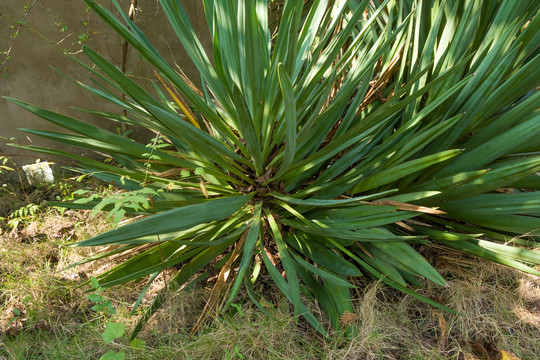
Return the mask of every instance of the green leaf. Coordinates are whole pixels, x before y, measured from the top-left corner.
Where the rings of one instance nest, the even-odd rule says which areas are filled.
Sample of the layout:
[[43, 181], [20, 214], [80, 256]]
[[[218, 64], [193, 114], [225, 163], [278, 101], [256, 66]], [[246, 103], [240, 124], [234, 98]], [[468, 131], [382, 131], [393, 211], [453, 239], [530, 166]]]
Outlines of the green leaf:
[[144, 348], [145, 342], [145, 341], [138, 339], [132, 339], [129, 344], [130, 348], [137, 349], [137, 350], [141, 350]]
[[224, 307], [225, 309], [233, 302], [237, 295], [243, 280], [246, 275], [250, 263], [253, 257], [257, 242], [260, 237], [261, 214], [262, 208], [262, 202], [258, 202], [255, 206], [253, 214], [253, 218], [247, 235], [242, 252], [242, 257], [235, 280], [231, 288], [229, 298], [225, 306]]
[[540, 213], [540, 196], [534, 192], [526, 192], [524, 193], [492, 194], [482, 194], [460, 200], [446, 202], [441, 207], [442, 210], [449, 212], [461, 214], [480, 215], [496, 215], [525, 214]]
[[91, 283], [93, 288], [97, 290], [99, 289], [99, 284], [97, 278], [94, 276], [92, 276], [91, 279]]
[[94, 305], [91, 309], [97, 312], [99, 312], [104, 311], [107, 307], [103, 304], [98, 304]]
[[108, 322], [106, 326], [105, 330], [101, 335], [105, 343], [111, 343], [116, 339], [122, 337], [124, 334], [124, 325], [120, 323]]
[[297, 128], [296, 114], [295, 95], [291, 81], [283, 65], [281, 62], [278, 66], [279, 81], [283, 97], [285, 109], [285, 133], [286, 133], [284, 145], [283, 160], [276, 176], [278, 178], [285, 174], [292, 163], [296, 152], [296, 126]]
[[[277, 270], [268, 257], [264, 249], [261, 249], [261, 253], [265, 264], [268, 270], [270, 275], [276, 284], [291, 302], [295, 301], [292, 297], [293, 293], [289, 289], [289, 285]], [[324, 336], [328, 336], [328, 334], [320, 323], [313, 315], [309, 309], [300, 301], [300, 314], [319, 332]]]
[[292, 301], [296, 318], [300, 314], [300, 292], [298, 280], [295, 268], [295, 263], [283, 240], [280, 228], [273, 216], [266, 208], [265, 210], [266, 216], [273, 234], [281, 260], [287, 276], [287, 282], [289, 291], [288, 298]]
[[97, 303], [102, 301], [106, 299], [105, 298], [98, 294], [94, 293], [87, 296], [87, 299], [93, 302]]
[[540, 276], [540, 272], [534, 269], [508, 257], [500, 254], [500, 251], [492, 251], [489, 246], [486, 247], [484, 243], [472, 239], [467, 241], [449, 241], [437, 240], [446, 246], [486, 259], [490, 261], [498, 263], [538, 276]]
[[313, 240], [311, 236], [297, 232], [297, 234], [288, 236], [285, 239], [288, 244], [300, 253], [310, 259], [315, 263], [336, 273], [348, 276], [361, 276], [362, 274], [359, 269], [339, 255], [318, 242]]
[[[197, 175], [201, 176], [205, 174], [204, 169], [200, 167], [197, 167], [194, 172]], [[189, 173], [188, 174], [189, 176]]]
[[[191, 205], [163, 212], [158, 214], [104, 233], [88, 240], [81, 241], [75, 245], [80, 246], [94, 246], [117, 243], [126, 240], [132, 239], [143, 236], [164, 234], [187, 229], [199, 224], [224, 219], [238, 211], [248, 202], [252, 195], [246, 195], [212, 200], [198, 205]], [[171, 219], [177, 219], [172, 222]]]
[[287, 196], [274, 192], [270, 194], [276, 198], [292, 204], [298, 205], [315, 206], [323, 207], [328, 206], [337, 206], [349, 204], [370, 200], [385, 196], [398, 190], [389, 190], [383, 192], [369, 195], [349, 198], [345, 199], [331, 200], [307, 199], [300, 199]]
[[445, 281], [439, 273], [415, 250], [409, 245], [403, 242], [390, 243], [378, 242], [374, 242], [373, 245], [383, 252], [397, 261], [407, 268], [411, 273], [418, 275], [423, 276], [439, 285], [444, 285]]
[[455, 150], [449, 150], [417, 159], [409, 161], [381, 171], [372, 176], [368, 176], [365, 180], [361, 180], [349, 191], [352, 193], [357, 193], [375, 188], [392, 182], [419, 171], [437, 163], [443, 162], [456, 156], [462, 153], [457, 149]]
[[121, 351], [116, 353], [112, 350], [109, 351], [101, 357], [100, 356], [99, 360], [124, 360], [125, 358], [125, 353]]
[[233, 99], [235, 104], [237, 117], [240, 130], [246, 142], [246, 146], [248, 154], [252, 159], [257, 175], [258, 176], [262, 175], [263, 166], [262, 161], [262, 151], [259, 136], [255, 129], [254, 123], [244, 99], [237, 86], [235, 85], [233, 89]]
[[340, 327], [338, 311], [334, 302], [334, 300], [330, 295], [328, 290], [317, 280], [315, 278], [312, 273], [308, 272], [306, 269], [301, 266], [297, 266], [297, 271], [300, 277], [309, 289], [313, 295], [327, 314], [332, 322], [333, 326], [337, 329]]
[[402, 286], [406, 286], [406, 283], [401, 274], [397, 268], [397, 265], [393, 259], [388, 257], [388, 256], [377, 248], [373, 246], [369, 246], [366, 243], [365, 247], [369, 250], [369, 254], [363, 249], [355, 249], [358, 256], [366, 263], [378, 271], [386, 276], [391, 280]]
[[182, 178], [188, 177], [190, 176], [190, 172], [186, 170], [182, 170], [180, 175], [181, 175]]
[[474, 170], [485, 165], [501, 156], [509, 153], [520, 144], [527, 141], [527, 139], [540, 135], [540, 112], [537, 111], [535, 116], [491, 139], [480, 146], [464, 152], [441, 171], [440, 176], [467, 170]]
[[295, 255], [291, 253], [292, 256], [298, 264], [302, 266], [312, 273], [319, 276], [325, 280], [329, 280], [339, 286], [342, 286], [348, 288], [355, 288], [357, 287], [344, 280], [336, 275], [315, 266]]

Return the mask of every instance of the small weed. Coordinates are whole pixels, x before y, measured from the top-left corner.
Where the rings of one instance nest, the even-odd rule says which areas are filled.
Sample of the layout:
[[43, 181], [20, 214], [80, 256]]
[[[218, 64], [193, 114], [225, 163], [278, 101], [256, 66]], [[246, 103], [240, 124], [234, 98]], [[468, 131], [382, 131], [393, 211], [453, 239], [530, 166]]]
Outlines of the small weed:
[[231, 354], [228, 350], [225, 350], [226, 354], [225, 358], [226, 360], [241, 359], [246, 359], [240, 352], [237, 346], [235, 346], [234, 349], [234, 353]]
[[13, 309], [12, 307], [12, 311], [14, 315], [12, 319], [9, 321], [8, 326], [10, 325], [21, 318], [21, 314], [20, 310], [14, 307]]
[[97, 291], [87, 296], [87, 299], [97, 304], [92, 307], [93, 311], [99, 312], [103, 311], [104, 313], [112, 315], [116, 314], [116, 310], [112, 304], [110, 300], [108, 300], [102, 295], [103, 289], [99, 285], [98, 280], [94, 277], [92, 277], [91, 280], [92, 287]]
[[0, 218], [0, 220], [7, 221], [7, 227], [13, 230], [19, 228], [20, 225], [25, 225], [31, 222], [38, 213], [42, 210], [42, 206], [35, 204], [32, 203], [25, 205], [16, 210], [6, 218]]
[[[97, 312], [103, 312], [110, 315], [116, 314], [116, 310], [110, 300], [106, 299], [102, 294], [103, 290], [100, 286], [96, 278], [92, 276], [91, 281], [92, 287], [96, 290], [86, 298], [96, 304], [91, 309]], [[114, 322], [107, 322], [105, 330], [101, 334], [103, 341], [107, 344], [113, 343], [115, 339], [121, 338], [124, 334], [125, 329], [123, 324]], [[123, 351], [115, 352], [114, 350], [110, 350], [99, 359], [102, 360], [121, 360], [125, 359], [125, 354]]]

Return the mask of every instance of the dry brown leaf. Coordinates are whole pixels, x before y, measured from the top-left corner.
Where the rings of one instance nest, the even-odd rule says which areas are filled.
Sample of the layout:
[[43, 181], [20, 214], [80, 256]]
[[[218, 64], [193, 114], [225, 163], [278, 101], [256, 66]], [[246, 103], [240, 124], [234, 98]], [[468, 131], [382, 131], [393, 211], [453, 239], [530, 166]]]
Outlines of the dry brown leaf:
[[371, 258], [374, 259], [373, 255], [363, 246], [358, 242], [355, 244], [367, 255]]
[[444, 260], [439, 257], [436, 261], [436, 269], [443, 272], [443, 271], [447, 271], [455, 275], [463, 276], [467, 273], [465, 271], [451, 263]]
[[441, 351], [445, 349], [448, 343], [448, 339], [447, 335], [448, 331], [448, 325], [443, 315], [439, 312], [437, 312], [439, 326], [441, 330], [441, 334], [437, 342], [437, 349]]
[[499, 188], [494, 190], [497, 192], [500, 193], [514, 193], [516, 192], [515, 189], [511, 188]]
[[200, 186], [200, 187], [205, 197], [207, 198], [209, 197], [208, 192], [204, 183], [204, 181], [202, 177], [199, 178]]
[[175, 65], [178, 70], [178, 72], [177, 73], [182, 77], [183, 81], [187, 83], [190, 88], [194, 91], [201, 97], [205, 96], [204, 95], [200, 89], [196, 86], [195, 85], [184, 72], [178, 65], [179, 64], [175, 64]]
[[13, 337], [17, 336], [19, 333], [20, 327], [16, 325], [12, 325], [6, 330], [5, 334]]
[[379, 200], [381, 201], [376, 201], [369, 203], [375, 205], [385, 205], [394, 206], [401, 210], [420, 212], [422, 213], [438, 215], [446, 214], [446, 212], [439, 210], [427, 207], [415, 205], [414, 204], [404, 203], [392, 200]]
[[36, 325], [35, 328], [38, 330], [51, 331], [52, 329], [50, 325], [48, 325], [47, 321], [44, 319], [40, 319]]
[[68, 238], [72, 238], [75, 233], [75, 227], [71, 224], [64, 226], [54, 230], [53, 231], [50, 236], [57, 239]]
[[501, 353], [496, 347], [494, 343], [488, 340], [486, 340], [480, 335], [475, 342], [469, 341], [469, 345], [470, 345], [474, 352], [481, 356], [482, 360], [501, 360]]
[[170, 86], [167, 85], [159, 74], [159, 73], [155, 72], [156, 76], [161, 83], [166, 89], [169, 93], [175, 102], [184, 114], [186, 117], [186, 121], [190, 123], [199, 129], [201, 128], [195, 119], [195, 115], [192, 112], [188, 105], [181, 96], [178, 92], [173, 84], [169, 81]]
[[249, 229], [244, 232], [244, 233], [240, 239], [239, 239], [231, 256], [224, 266], [222, 267], [215, 284], [210, 295], [210, 297], [207, 302], [197, 321], [193, 327], [191, 332], [191, 336], [195, 334], [199, 328], [206, 320], [211, 310], [215, 309], [217, 303], [225, 289], [225, 287], [233, 266], [240, 253], [240, 249], [242, 248], [247, 236]]
[[414, 232], [414, 229], [407, 224], [401, 221], [396, 221], [395, 224], [407, 230], [407, 231]]
[[377, 99], [383, 102], [387, 101], [391, 97], [393, 96], [393, 91], [386, 100], [382, 95], [382, 92], [388, 83], [392, 75], [400, 68], [396, 66], [401, 58], [403, 47], [401, 47], [388, 66], [385, 71], [369, 83], [371, 87], [365, 96], [356, 114], [358, 114], [364, 109], [373, 101]]
[[177, 176], [185, 169], [179, 168], [173, 168], [156, 174], [160, 177], [165, 178], [172, 178]]
[[265, 173], [256, 180], [256, 182], [261, 183], [263, 183], [270, 179], [274, 170], [273, 166], [272, 168], [271, 166]]
[[521, 360], [521, 359], [513, 354], [503, 350], [501, 350], [501, 360]]
[[346, 327], [350, 326], [357, 322], [359, 320], [360, 316], [360, 315], [346, 311], [340, 316], [339, 321], [341, 325], [341, 326]]
[[266, 247], [264, 247], [264, 250], [269, 259], [274, 267], [275, 267], [277, 263], [274, 257], [271, 252], [266, 249]]

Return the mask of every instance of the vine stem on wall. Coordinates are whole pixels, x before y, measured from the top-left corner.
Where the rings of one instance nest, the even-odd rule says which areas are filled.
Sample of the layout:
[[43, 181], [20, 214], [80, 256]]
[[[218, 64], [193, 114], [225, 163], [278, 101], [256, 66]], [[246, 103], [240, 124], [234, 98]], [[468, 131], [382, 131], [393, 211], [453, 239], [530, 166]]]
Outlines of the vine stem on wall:
[[[5, 53], [4, 60], [0, 64], [0, 77], [6, 68], [7, 64], [7, 60], [9, 59], [11, 51], [12, 51], [15, 40], [18, 36], [21, 28], [24, 27], [24, 23], [27, 17], [31, 10], [37, 2], [39, 0], [34, 0], [31, 5], [25, 8], [25, 13], [20, 21], [14, 21], [18, 24], [15, 32], [12, 37], [9, 48]], [[7, 15], [0, 13], [1, 16], [6, 18], [11, 21], [14, 19], [9, 18]]]

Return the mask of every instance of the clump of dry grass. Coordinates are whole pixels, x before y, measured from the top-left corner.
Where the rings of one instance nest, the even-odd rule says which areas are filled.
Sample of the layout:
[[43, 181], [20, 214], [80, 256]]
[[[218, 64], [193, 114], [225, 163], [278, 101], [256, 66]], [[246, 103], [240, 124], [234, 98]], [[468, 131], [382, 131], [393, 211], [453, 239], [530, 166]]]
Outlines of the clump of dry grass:
[[156, 353], [163, 355], [169, 354], [170, 358], [207, 359], [224, 359], [228, 353], [233, 358], [260, 359], [312, 359], [320, 358], [321, 350], [305, 339], [290, 316], [288, 310], [272, 312], [276, 318], [269, 318], [250, 305], [241, 306], [234, 312], [222, 317], [216, 317], [212, 323], [204, 326], [197, 335], [190, 337], [189, 333], [204, 302], [200, 300], [204, 297], [204, 290], [198, 290], [188, 293], [182, 292], [170, 295], [167, 305], [161, 310], [140, 335], [147, 345], [153, 347]]
[[482, 348], [488, 352], [504, 350], [524, 359], [535, 360], [540, 352], [540, 309], [536, 306], [540, 301], [540, 279], [497, 265], [476, 261], [475, 273], [465, 271], [449, 280], [444, 288], [428, 286], [422, 293], [426, 296], [438, 300], [455, 310], [458, 314], [451, 314], [431, 307], [411, 297], [395, 295], [394, 290], [375, 284], [368, 288], [361, 299], [356, 302], [356, 311], [360, 316], [357, 336], [350, 341], [345, 348], [329, 350], [332, 359], [352, 358], [369, 359], [482, 359]]

